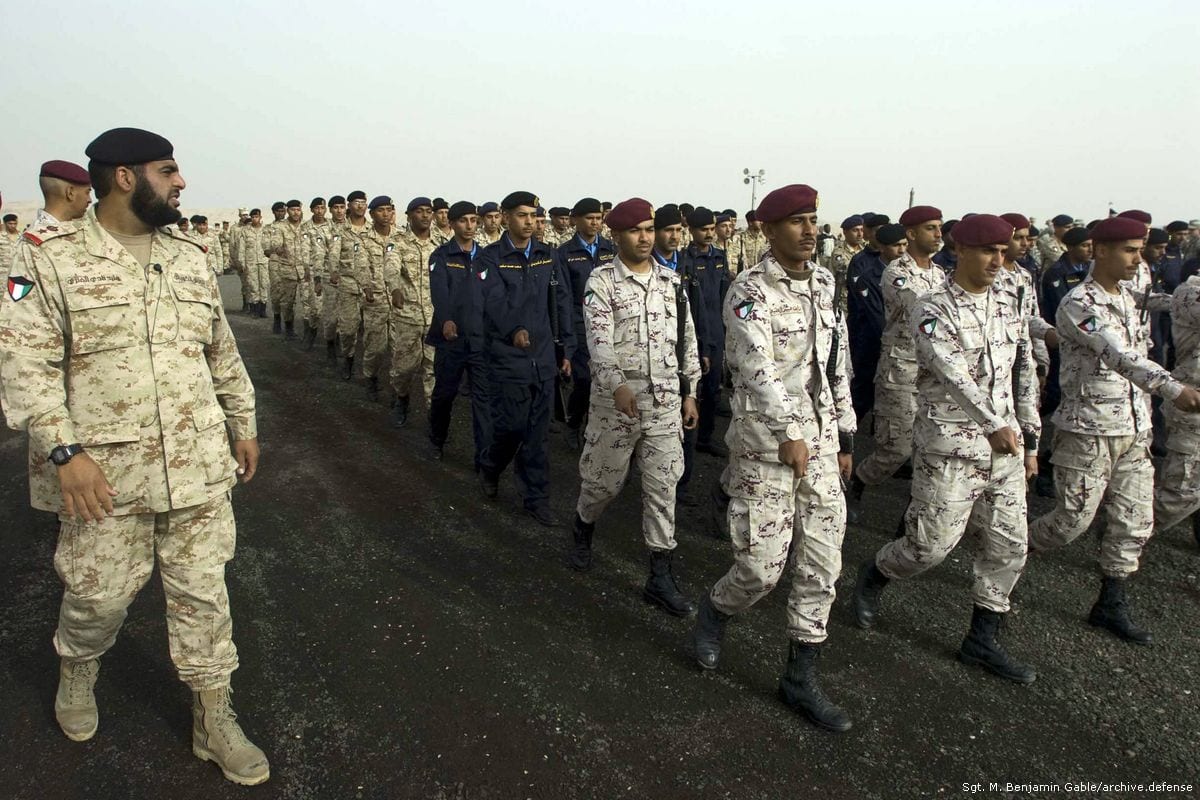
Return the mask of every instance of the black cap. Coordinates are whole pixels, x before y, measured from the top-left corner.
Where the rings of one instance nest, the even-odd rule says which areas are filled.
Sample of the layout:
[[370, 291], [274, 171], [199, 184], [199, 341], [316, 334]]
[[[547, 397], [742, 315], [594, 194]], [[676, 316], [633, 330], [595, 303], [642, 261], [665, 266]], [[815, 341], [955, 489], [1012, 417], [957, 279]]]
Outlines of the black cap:
[[168, 140], [157, 134], [137, 128], [115, 128], [100, 134], [87, 146], [85, 153], [93, 162], [111, 165], [133, 165], [173, 158], [173, 146]]
[[571, 216], [581, 216], [594, 213], [603, 213], [603, 207], [601, 201], [590, 197], [586, 197], [579, 200], [569, 212]]
[[569, 208], [559, 206], [557, 207], [550, 207], [549, 213], [551, 217], [562, 216], [568, 216], [572, 213]]
[[1071, 247], [1079, 245], [1091, 239], [1091, 230], [1085, 227], [1073, 227], [1063, 235], [1063, 242], [1066, 246]]
[[656, 210], [654, 220], [654, 225], [656, 231], [670, 226], [682, 224], [682, 215], [679, 207], [673, 204], [668, 204]]
[[410, 200], [406, 208], [406, 213], [410, 213], [416, 209], [425, 206], [432, 208], [433, 204], [429, 198], [425, 197], [416, 197]]
[[329, 199], [328, 206], [341, 205], [346, 205], [346, 198], [340, 195], [334, 195]]
[[382, 206], [390, 205], [394, 205], [392, 199], [388, 196], [382, 195], [372, 198], [368, 206], [368, 210], [374, 210]]
[[261, 209], [257, 208], [252, 208], [249, 213], [250, 216], [259, 215], [261, 216]]
[[1189, 226], [1188, 222], [1180, 220], [1170, 222], [1165, 228], [1165, 231], [1169, 233], [1177, 233], [1189, 230]]
[[880, 244], [889, 245], [894, 245], [906, 240], [906, 231], [905, 227], [899, 224], [888, 223], [880, 226], [876, 232], [876, 239]]
[[192, 215], [188, 220], [193, 224], [199, 224], [204, 218], [199, 215]]
[[310, 203], [310, 209], [318, 205], [325, 204], [325, 199], [322, 197], [314, 197]]
[[863, 225], [867, 228], [874, 228], [891, 223], [890, 219], [887, 215], [871, 212], [863, 213]]
[[610, 201], [603, 201], [601, 205], [602, 205], [602, 210], [606, 212], [611, 211], [613, 207], [613, 203]]
[[515, 191], [506, 196], [501, 202], [501, 208], [506, 211], [510, 211], [523, 206], [535, 208], [540, 204], [537, 196], [530, 192], [524, 191]]
[[469, 201], [459, 201], [449, 206], [449, 218], [451, 221], [456, 220], [468, 215], [477, 214], [478, 212], [476, 205]]
[[354, 190], [347, 195], [348, 202], [353, 202], [359, 200], [366, 201], [366, 196], [364, 191], [360, 190]]
[[1052, 226], [1061, 227], [1071, 226], [1074, 222], [1074, 218], [1066, 214], [1060, 214], [1051, 219]]
[[698, 207], [686, 215], [689, 227], [696, 228], [700, 228], [715, 224], [715, 217], [712, 211], [704, 207]]
[[440, 197], [435, 197], [432, 201], [432, 207], [434, 211], [450, 209], [450, 207], [446, 200]]
[[282, 201], [276, 201], [271, 205], [271, 210], [273, 211], [286, 209], [287, 205]]
[[302, 208], [303, 206], [300, 200], [296, 199], [292, 199], [287, 202], [286, 207], [289, 208]]
[[3, 222], [7, 222], [11, 221], [15, 222], [19, 220], [16, 214], [10, 213], [3, 216]]
[[1169, 241], [1169, 231], [1158, 228], [1150, 228], [1147, 238], [1147, 244], [1152, 245], [1158, 245], [1167, 244]]
[[692, 204], [684, 202], [679, 204], [678, 207], [681, 213], [685, 217], [692, 212], [696, 208]]

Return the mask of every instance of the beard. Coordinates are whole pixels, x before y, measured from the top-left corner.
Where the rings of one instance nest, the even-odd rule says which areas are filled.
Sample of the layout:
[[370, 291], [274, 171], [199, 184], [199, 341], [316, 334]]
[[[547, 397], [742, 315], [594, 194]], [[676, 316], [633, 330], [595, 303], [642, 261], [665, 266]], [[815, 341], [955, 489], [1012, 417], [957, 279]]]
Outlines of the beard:
[[155, 194], [148, 181], [139, 178], [130, 199], [130, 206], [133, 213], [143, 222], [152, 227], [161, 227], [170, 225], [181, 219], [182, 214], [177, 208], [173, 208], [166, 200]]

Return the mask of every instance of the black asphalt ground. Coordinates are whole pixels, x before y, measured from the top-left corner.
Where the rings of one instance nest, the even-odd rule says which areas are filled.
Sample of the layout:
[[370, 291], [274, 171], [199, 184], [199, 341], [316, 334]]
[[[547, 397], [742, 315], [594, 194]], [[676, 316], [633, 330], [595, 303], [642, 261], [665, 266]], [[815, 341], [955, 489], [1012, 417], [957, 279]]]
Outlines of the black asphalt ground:
[[[887, 589], [882, 623], [870, 634], [854, 628], [847, 608], [856, 565], [889, 538], [907, 498], [899, 480], [868, 496], [868, 519], [845, 537], [845, 568], [821, 666], [826, 691], [852, 714], [855, 729], [841, 737], [818, 731], [775, 700], [776, 682], [785, 658], [785, 585], [730, 626], [720, 671], [702, 675], [681, 653], [690, 622], [669, 618], [639, 599], [646, 566], [640, 538], [638, 492], [628, 488], [597, 527], [598, 564], [589, 575], [575, 575], [560, 562], [567, 529], [547, 530], [521, 515], [511, 478], [503, 479], [498, 501], [482, 500], [471, 472], [465, 402], [456, 411], [453, 443], [441, 464], [423, 459], [423, 411], [400, 433], [386, 425], [387, 405], [368, 402], [361, 385], [337, 380], [319, 349], [307, 355], [270, 334], [268, 323], [230, 314], [256, 390], [263, 457], [258, 478], [234, 491], [240, 546], [228, 573], [241, 666], [234, 676], [235, 701], [248, 733], [271, 757], [272, 779], [258, 789], [236, 787], [190, 753], [189, 695], [169, 663], [158, 575], [136, 600], [116, 646], [105, 658], [97, 689], [101, 727], [90, 743], [70, 743], [52, 716], [57, 662], [51, 642], [61, 588], [51, 566], [57, 524], [28, 508], [24, 437], [0, 432], [0, 770], [0, 798], [318, 798], [622, 798], [1195, 797], [1194, 790], [1150, 791], [1151, 782], [1198, 785], [1200, 555], [1188, 529], [1157, 536], [1131, 589], [1137, 615], [1158, 637], [1151, 649], [1128, 646], [1084, 623], [1097, 588], [1092, 537], [1030, 561], [1005, 640], [1011, 651], [1039, 667], [1037, 683], [1020, 688], [959, 664], [953, 657], [970, 618], [967, 543], [928, 576]], [[728, 543], [710, 537], [707, 508], [681, 513], [677, 569], [682, 587], [696, 595], [730, 564]], [[551, 442], [554, 511], [569, 521], [578, 487], [576, 460], [555, 434]], [[695, 484], [706, 489], [719, 475], [720, 463], [701, 454]], [[1125, 792], [1076, 786], [1080, 783], [1131, 783]], [[1043, 785], [1008, 792], [1004, 783]]]

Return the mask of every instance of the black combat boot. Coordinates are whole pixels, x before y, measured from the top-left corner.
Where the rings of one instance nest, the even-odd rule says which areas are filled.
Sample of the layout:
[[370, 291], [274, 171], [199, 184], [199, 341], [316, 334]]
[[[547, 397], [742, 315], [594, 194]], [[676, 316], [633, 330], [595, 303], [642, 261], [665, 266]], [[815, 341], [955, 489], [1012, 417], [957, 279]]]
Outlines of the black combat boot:
[[697, 452], [705, 453], [720, 458], [727, 458], [729, 455], [729, 450], [722, 442], [713, 439], [702, 441], [698, 441], [695, 448]]
[[728, 509], [731, 498], [725, 491], [719, 480], [712, 488], [710, 493], [711, 509], [711, 523], [708, 529], [709, 537], [724, 541], [729, 537], [728, 526]]
[[368, 377], [366, 389], [368, 399], [374, 402], [377, 402], [379, 398], [379, 381], [378, 376], [373, 375]]
[[284, 321], [285, 337], [286, 340], [296, 340], [296, 334], [294, 325], [294, 321]]
[[828, 699], [817, 682], [816, 661], [820, 652], [820, 645], [789, 640], [788, 662], [779, 683], [779, 697], [790, 708], [801, 713], [817, 726], [833, 732], [846, 732], [853, 726], [846, 712]]
[[1192, 515], [1192, 526], [1194, 539], [1196, 540], [1198, 546], [1200, 546], [1200, 511]]
[[342, 374], [343, 380], [347, 381], [351, 380], [353, 375], [354, 357], [351, 356], [344, 359]]
[[302, 344], [305, 352], [310, 352], [314, 347], [317, 330], [306, 321], [304, 323], [304, 331]]
[[695, 612], [695, 607], [678, 589], [672, 571], [672, 551], [652, 551], [650, 553], [650, 574], [644, 587], [643, 594], [644, 600], [659, 605], [671, 615], [681, 617], [687, 616]]
[[902, 515], [893, 534], [893, 540], [898, 540], [904, 538], [906, 535], [907, 531], [905, 515]]
[[406, 424], [408, 418], [409, 404], [409, 398], [396, 396], [393, 402], [391, 412], [391, 423], [393, 428], [398, 429], [403, 428]]
[[1091, 625], [1105, 628], [1124, 640], [1139, 645], [1151, 645], [1154, 637], [1149, 631], [1136, 625], [1130, 618], [1125, 593], [1125, 579], [1113, 577], [1103, 576], [1100, 597], [1092, 608], [1088, 620]]
[[267, 302], [259, 302], [258, 305], [258, 314], [259, 318], [265, 319], [267, 316]]
[[580, 515], [576, 512], [572, 528], [572, 539], [567, 551], [567, 563], [570, 568], [579, 571], [586, 571], [592, 568], [592, 542], [595, 527], [594, 523], [586, 523], [582, 521]]
[[1011, 681], [1023, 684], [1033, 683], [1036, 678], [1036, 672], [1033, 667], [1012, 660], [999, 644], [998, 634], [1005, 616], [1001, 613], [974, 606], [970, 629], [963, 641], [958, 654], [959, 660], [966, 664], [981, 666], [994, 674]]
[[861, 564], [856, 584], [854, 596], [854, 611], [857, 623], [860, 628], [869, 629], [875, 624], [879, 610], [880, 596], [889, 579], [878, 570], [873, 557]]
[[328, 360], [335, 368], [338, 363], [338, 357], [336, 344], [336, 340], [326, 340], [326, 351]]
[[275, 313], [273, 316], [272, 332], [275, 334], [279, 334], [282, 333], [282, 319], [280, 313]]
[[498, 493], [498, 475], [492, 472], [485, 467], [481, 467], [478, 471], [478, 475], [482, 493], [489, 499], [497, 497]]
[[573, 452], [577, 452], [582, 448], [581, 432], [579, 427], [571, 427], [568, 422], [564, 436], [567, 447]]
[[858, 523], [862, 516], [862, 499], [865, 488], [865, 484], [855, 471], [845, 489], [846, 517], [848, 523]]
[[714, 670], [718, 665], [721, 648], [721, 644], [729, 616], [718, 611], [712, 603], [710, 592], [706, 592], [700, 602], [696, 624], [685, 644], [685, 651], [695, 659], [698, 665], [705, 670]]

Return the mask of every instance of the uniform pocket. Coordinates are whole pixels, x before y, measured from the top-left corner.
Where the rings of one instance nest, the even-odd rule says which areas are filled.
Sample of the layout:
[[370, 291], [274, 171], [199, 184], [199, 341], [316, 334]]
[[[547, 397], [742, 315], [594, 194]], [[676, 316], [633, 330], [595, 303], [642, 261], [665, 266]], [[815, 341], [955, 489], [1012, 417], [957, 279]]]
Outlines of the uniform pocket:
[[101, 469], [107, 481], [118, 494], [112, 499], [115, 505], [127, 505], [142, 499], [146, 484], [146, 469], [141, 448], [139, 427], [135, 422], [114, 421], [89, 424], [76, 424], [76, 433], [85, 450]]
[[205, 482], [210, 484], [225, 481], [235, 474], [237, 463], [231, 454], [229, 436], [225, 423], [226, 418], [223, 410], [217, 405], [207, 405], [192, 411], [192, 420], [197, 436], [197, 451], [205, 477]]
[[132, 291], [120, 285], [72, 287], [65, 292], [70, 328], [71, 351], [74, 356], [132, 346], [137, 343], [138, 337], [133, 327], [132, 301], [134, 297]]
[[214, 301], [210, 286], [206, 283], [198, 283], [176, 277], [171, 280], [172, 291], [177, 302], [179, 317], [179, 331], [181, 339], [208, 344], [212, 343], [212, 327], [215, 316]]

